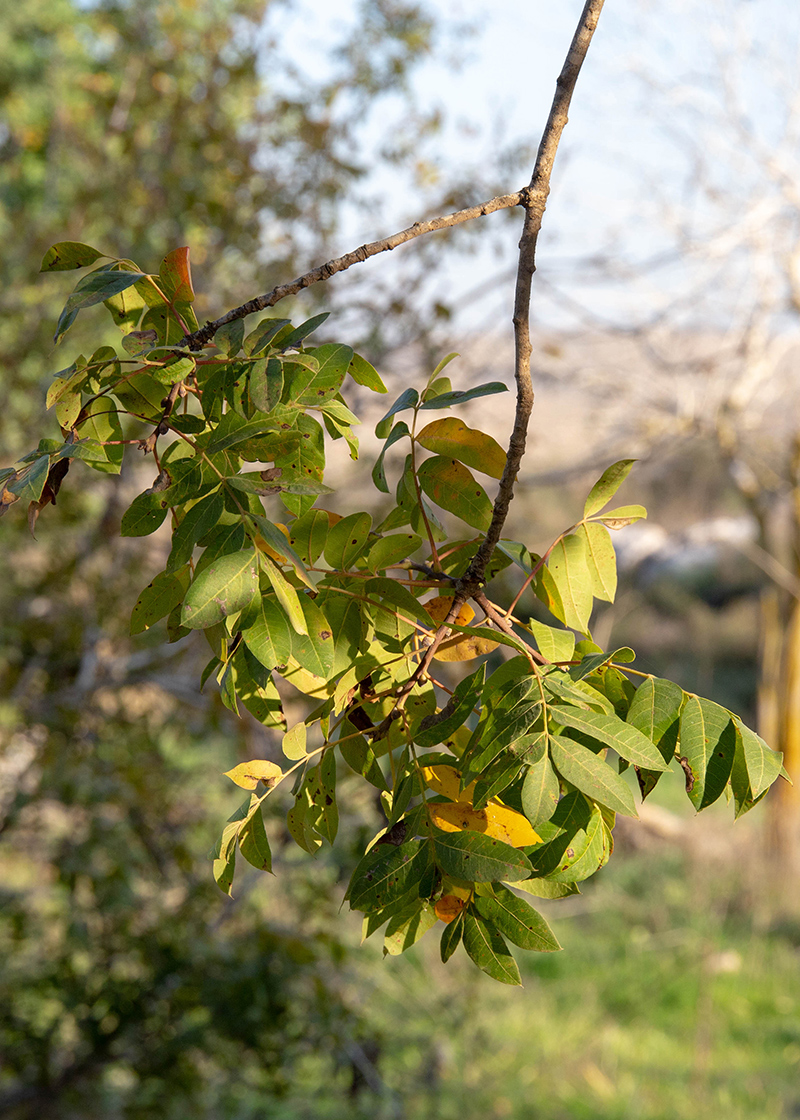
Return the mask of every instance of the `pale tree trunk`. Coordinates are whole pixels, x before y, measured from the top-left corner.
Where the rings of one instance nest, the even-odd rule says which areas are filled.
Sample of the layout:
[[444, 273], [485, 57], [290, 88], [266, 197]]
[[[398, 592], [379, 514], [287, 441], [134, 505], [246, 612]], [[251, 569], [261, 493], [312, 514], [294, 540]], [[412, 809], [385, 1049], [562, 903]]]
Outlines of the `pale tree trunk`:
[[[781, 874], [800, 875], [800, 601], [795, 597], [783, 594], [775, 587], [766, 590], [762, 597], [759, 703], [759, 732], [770, 745], [783, 752], [784, 765], [795, 785], [779, 779], [768, 796], [768, 849]], [[795, 440], [791, 464], [792, 498], [792, 566], [794, 576], [800, 575], [800, 435]]]

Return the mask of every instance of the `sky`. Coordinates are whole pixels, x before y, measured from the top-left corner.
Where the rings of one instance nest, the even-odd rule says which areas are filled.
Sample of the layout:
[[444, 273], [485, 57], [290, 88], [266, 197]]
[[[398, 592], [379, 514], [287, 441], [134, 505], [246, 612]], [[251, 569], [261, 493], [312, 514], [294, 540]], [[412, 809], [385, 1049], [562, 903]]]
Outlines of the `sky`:
[[[685, 264], [657, 268], [635, 284], [635, 307], [630, 306], [632, 285], [599, 284], [578, 274], [580, 261], [599, 255], [622, 268], [670, 255], [679, 229], [682, 240], [707, 240], [755, 198], [760, 170], [738, 156], [735, 127], [728, 128], [719, 102], [726, 83], [733, 89], [754, 135], [771, 151], [779, 144], [786, 99], [797, 92], [800, 4], [792, 0], [608, 0], [579, 79], [553, 177], [553, 189], [539, 245], [539, 268], [544, 277], [537, 311], [543, 319], [559, 323], [570, 320], [569, 299], [587, 302], [601, 319], [621, 315], [646, 317], [667, 299], [676, 299], [688, 283]], [[582, 0], [519, 0], [501, 5], [479, 0], [427, 0], [445, 30], [441, 49], [416, 74], [414, 88], [421, 107], [442, 109], [448, 124], [436, 141], [435, 160], [444, 168], [490, 166], [502, 147], [525, 142], [535, 150], [549, 109], [557, 76], [583, 5]], [[354, 16], [355, 0], [300, 0], [289, 23], [280, 30], [308, 65], [320, 66], [325, 45]], [[343, 250], [403, 227], [418, 216], [406, 182], [386, 176], [375, 184], [385, 203], [379, 218], [360, 209], [351, 213], [343, 230]], [[504, 227], [500, 238], [507, 247], [497, 250], [498, 218], [495, 214], [485, 250], [466, 266], [463, 261], [444, 266], [442, 283], [449, 292], [474, 289], [476, 278], [490, 279], [513, 270], [516, 235]], [[366, 142], [379, 143], [391, 115], [382, 110], [367, 128]], [[713, 187], [707, 197], [690, 185], [700, 163]], [[504, 191], [518, 189], [530, 176], [527, 168], [501, 184]], [[448, 37], [447, 29], [466, 22], [475, 30], [466, 38]], [[455, 72], [446, 62], [452, 52], [464, 56]], [[503, 301], [510, 290], [510, 278], [497, 287]], [[552, 294], [559, 286], [569, 293], [567, 301]]]

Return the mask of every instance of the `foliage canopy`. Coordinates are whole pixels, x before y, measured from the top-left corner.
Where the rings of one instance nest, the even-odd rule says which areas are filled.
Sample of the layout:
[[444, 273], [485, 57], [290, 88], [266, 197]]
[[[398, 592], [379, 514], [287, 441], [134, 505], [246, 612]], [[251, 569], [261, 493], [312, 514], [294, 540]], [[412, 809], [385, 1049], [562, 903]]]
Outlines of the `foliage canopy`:
[[[88, 268], [66, 301], [55, 334], [60, 340], [84, 309], [103, 303], [122, 332], [122, 352], [105, 344], [58, 372], [46, 397], [62, 431], [1, 472], [2, 510], [25, 505], [31, 527], [57, 494], [75, 459], [103, 474], [119, 474], [126, 444], [153, 454], [157, 475], [122, 516], [123, 536], [148, 536], [169, 519], [172, 544], [164, 568], [142, 592], [132, 611], [131, 633], [143, 633], [164, 619], [170, 643], [202, 629], [213, 652], [201, 679], [215, 679], [224, 704], [236, 713], [242, 707], [281, 740], [282, 759], [251, 759], [227, 775], [249, 795], [227, 821], [213, 853], [213, 877], [226, 894], [233, 890], [237, 856], [263, 871], [273, 870], [262, 810], [268, 798], [287, 797], [287, 831], [311, 856], [338, 837], [337, 777], [343, 764], [374, 789], [386, 824], [368, 844], [346, 891], [350, 907], [363, 914], [365, 937], [383, 929], [385, 952], [402, 953], [439, 922], [443, 962], [462, 945], [477, 966], [502, 983], [519, 984], [519, 971], [507, 942], [531, 951], [557, 951], [559, 944], [528, 898], [570, 895], [612, 855], [615, 814], [637, 815], [632, 787], [622, 774], [632, 767], [644, 798], [670, 766], [682, 767], [688, 797], [698, 811], [728, 795], [738, 817], [758, 802], [781, 771], [781, 758], [732, 713], [671, 683], [632, 670], [633, 650], [604, 651], [590, 639], [593, 600], [613, 601], [617, 583], [612, 531], [646, 516], [640, 505], [608, 508], [633, 461], [613, 463], [591, 489], [580, 517], [540, 557], [521, 542], [498, 538], [476, 580], [474, 559], [489, 538], [495, 507], [473, 471], [495, 479], [507, 473], [506, 455], [494, 439], [450, 414], [465, 402], [506, 389], [500, 382], [454, 390], [443, 360], [419, 388], [405, 388], [376, 426], [384, 445], [371, 473], [377, 491], [391, 493], [384, 453], [397, 443], [408, 449], [387, 515], [375, 526], [367, 511], [341, 516], [324, 505], [332, 499], [324, 480], [326, 438], [347, 441], [353, 460], [358, 457], [357, 418], [344, 398], [349, 383], [385, 393], [378, 371], [344, 342], [309, 342], [328, 316], [318, 315], [297, 326], [282, 318], [265, 318], [246, 332], [242, 317], [225, 324], [203, 351], [186, 344], [198, 328], [187, 248], [172, 250], [153, 274], [78, 242], [60, 242], [44, 256], [45, 272]], [[507, 608], [491, 602], [483, 588], [506, 567], [519, 572], [520, 590]], [[513, 608], [529, 586], [555, 625], [517, 617]], [[305, 718], [289, 727], [284, 710], [287, 684], [306, 698]], [[453, 688], [439, 665], [478, 662]], [[484, 614], [478, 622], [468, 597]]]

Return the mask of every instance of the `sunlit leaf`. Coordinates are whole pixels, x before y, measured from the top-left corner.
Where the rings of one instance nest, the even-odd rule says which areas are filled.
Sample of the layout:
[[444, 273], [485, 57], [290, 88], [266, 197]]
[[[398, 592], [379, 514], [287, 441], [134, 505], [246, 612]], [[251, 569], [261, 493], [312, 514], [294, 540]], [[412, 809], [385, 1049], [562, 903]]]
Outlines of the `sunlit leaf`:
[[612, 715], [578, 709], [571, 706], [558, 704], [550, 709], [553, 721], [582, 733], [604, 746], [612, 747], [623, 758], [635, 765], [659, 771], [667, 770], [667, 764], [658, 750], [647, 737], [635, 728]]
[[554, 546], [547, 561], [547, 568], [558, 590], [562, 607], [562, 613], [557, 615], [565, 624], [583, 633], [587, 632], [593, 605], [593, 583], [587, 560], [585, 539], [575, 534], [569, 534]]
[[490, 436], [478, 430], [469, 428], [461, 419], [449, 417], [428, 423], [417, 436], [417, 441], [426, 449], [442, 456], [455, 458], [467, 466], [499, 479], [502, 475], [505, 466], [506, 454], [501, 446]]
[[225, 773], [235, 784], [246, 790], [255, 790], [259, 781], [263, 782], [270, 789], [282, 775], [282, 769], [274, 763], [266, 760], [252, 760], [248, 762], [239, 764]]
[[614, 602], [617, 586], [617, 575], [616, 556], [608, 530], [604, 525], [594, 522], [587, 522], [576, 529], [576, 536], [583, 537], [585, 544], [585, 561], [590, 576], [592, 591], [595, 597], [608, 602]]
[[550, 752], [553, 763], [560, 774], [573, 786], [594, 800], [617, 812], [634, 817], [638, 816], [631, 789], [623, 778], [606, 762], [586, 747], [564, 736], [552, 735], [550, 739]]
[[680, 717], [680, 752], [690, 768], [693, 780], [686, 793], [697, 811], [715, 802], [725, 788], [731, 773], [736, 745], [736, 728], [729, 713], [718, 705], [708, 700], [689, 695]]
[[367, 512], [352, 514], [339, 520], [329, 531], [325, 542], [324, 553], [326, 561], [334, 570], [345, 571], [352, 566], [355, 560], [365, 552], [365, 547], [373, 520]]
[[65, 241], [55, 244], [47, 251], [42, 261], [40, 272], [71, 270], [86, 267], [105, 255], [92, 247], [79, 242]]
[[480, 915], [493, 925], [514, 944], [529, 951], [544, 952], [560, 951], [561, 947], [543, 917], [524, 900], [515, 895], [512, 891], [500, 884], [495, 884], [492, 894], [476, 896], [474, 905]]
[[481, 809], [475, 809], [467, 800], [451, 803], [431, 803], [428, 808], [431, 820], [437, 828], [448, 832], [466, 830], [472, 830], [500, 840], [512, 847], [518, 848], [530, 846], [540, 842], [540, 838], [534, 830], [525, 816], [505, 806], [491, 802]]
[[488, 528], [492, 513], [492, 505], [485, 492], [465, 466], [457, 460], [436, 455], [422, 463], [418, 471], [418, 477], [421, 488], [437, 505], [460, 518], [468, 524], [482, 531]]
[[610, 500], [627, 477], [635, 460], [631, 459], [624, 459], [613, 464], [605, 470], [601, 477], [595, 484], [586, 500], [584, 510], [584, 517], [589, 517], [599, 512]]
[[523, 852], [500, 840], [481, 832], [470, 829], [444, 832], [440, 830], [433, 832], [436, 863], [444, 873], [454, 878], [472, 882], [486, 882], [527, 878], [531, 870], [530, 862]]
[[159, 269], [159, 280], [161, 288], [168, 301], [175, 303], [190, 303], [194, 301], [195, 295], [192, 285], [188, 246], [171, 250], [164, 258]]
[[535, 638], [537, 646], [544, 657], [551, 662], [567, 662], [572, 659], [575, 647], [575, 636], [571, 631], [558, 629], [546, 625], [531, 618], [528, 625]]
[[558, 803], [560, 792], [559, 782], [548, 757], [545, 753], [541, 758], [529, 767], [522, 786], [521, 799], [524, 813], [534, 828], [551, 819]]
[[219, 622], [228, 615], [241, 610], [251, 602], [258, 590], [258, 563], [256, 550], [250, 547], [235, 553], [220, 556], [197, 576], [186, 594], [181, 617], [182, 624], [192, 629], [205, 628]]

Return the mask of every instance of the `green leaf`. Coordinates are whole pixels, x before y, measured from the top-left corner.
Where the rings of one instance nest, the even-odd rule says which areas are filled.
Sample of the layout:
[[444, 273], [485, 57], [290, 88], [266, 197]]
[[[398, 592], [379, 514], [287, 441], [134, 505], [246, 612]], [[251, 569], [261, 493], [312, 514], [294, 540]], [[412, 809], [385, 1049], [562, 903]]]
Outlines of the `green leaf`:
[[314, 600], [305, 594], [298, 596], [304, 619], [306, 633], [300, 633], [296, 631], [292, 634], [292, 655], [299, 664], [309, 672], [323, 679], [327, 679], [333, 667], [335, 651], [335, 646], [330, 624]]
[[49, 454], [35, 459], [26, 469], [24, 469], [14, 481], [6, 484], [6, 489], [17, 496], [20, 501], [24, 502], [39, 501], [49, 474], [50, 464]]
[[530, 861], [524, 853], [486, 834], [473, 830], [465, 830], [457, 832], [444, 832], [432, 827], [436, 863], [446, 875], [469, 882], [489, 882], [527, 878], [531, 871]]
[[543, 675], [542, 679], [544, 688], [550, 695], [580, 708], [587, 708], [600, 711], [610, 715], [615, 714], [614, 707], [607, 697], [582, 679], [573, 679], [571, 675], [555, 668]]
[[510, 884], [515, 888], [537, 897], [554, 900], [581, 893], [576, 883], [568, 882], [562, 883], [537, 877], [522, 882]]
[[338, 811], [336, 801], [336, 763], [333, 749], [329, 748], [324, 751], [317, 767], [312, 771], [308, 782], [309, 794], [316, 816], [316, 828], [329, 843], [333, 844], [338, 830]]
[[166, 568], [167, 571], [172, 571], [190, 560], [197, 542], [216, 526], [222, 513], [224, 500], [221, 490], [216, 490], [198, 501], [187, 510], [178, 526], [173, 532], [172, 545]]
[[337, 742], [343, 759], [354, 772], [359, 774], [379, 790], [387, 790], [386, 780], [378, 764], [374, 750], [367, 740], [363, 735], [355, 735], [356, 728], [347, 720], [342, 725], [342, 739]]
[[284, 387], [284, 379], [282, 363], [276, 358], [267, 359], [263, 358], [254, 362], [251, 367], [248, 384], [248, 389], [251, 400], [256, 409], [266, 413], [271, 413], [280, 402]]
[[251, 514], [250, 518], [257, 527], [261, 535], [274, 551], [291, 563], [297, 575], [310, 590], [316, 592], [316, 587], [311, 580], [301, 559], [284, 533], [274, 524], [266, 518], [257, 514]]
[[213, 876], [220, 889], [226, 894], [230, 896], [234, 877], [238, 835], [241, 821], [248, 811], [249, 802], [245, 802], [231, 817], [223, 829], [222, 835], [215, 847], [212, 854], [213, 862]]
[[450, 958], [462, 940], [464, 929], [464, 911], [449, 923], [445, 924], [442, 934], [440, 944], [440, 954], [442, 963], [446, 963]]
[[492, 395], [502, 392], [508, 391], [508, 386], [498, 381], [477, 386], [465, 391], [456, 391], [446, 392], [425, 400], [420, 408], [427, 409], [440, 409], [449, 408], [483, 396]]
[[391, 446], [405, 436], [410, 436], [410, 431], [405, 421], [398, 421], [391, 430], [375, 463], [372, 472], [373, 483], [378, 490], [384, 493], [390, 493], [384, 467], [384, 458], [387, 451]]
[[621, 507], [595, 516], [595, 520], [600, 521], [610, 529], [617, 530], [640, 520], [647, 518], [647, 510], [639, 504]]
[[366, 628], [362, 603], [360, 599], [331, 590], [324, 592], [317, 597], [316, 604], [322, 611], [329, 624], [335, 648], [332, 674], [336, 675], [348, 669], [362, 652], [365, 644]]
[[547, 569], [557, 589], [561, 606], [560, 613], [553, 606], [549, 607], [566, 625], [583, 633], [587, 633], [593, 605], [593, 594], [592, 577], [587, 563], [585, 539], [575, 534], [569, 534], [554, 546], [547, 561]]
[[378, 630], [385, 633], [387, 622], [397, 634], [405, 635], [413, 630], [412, 621], [417, 618], [426, 625], [433, 626], [433, 622], [424, 605], [418, 601], [407, 587], [388, 578], [378, 577], [367, 582], [363, 590], [369, 601], [369, 609]]
[[433, 907], [427, 899], [418, 899], [410, 909], [392, 917], [388, 924], [384, 940], [385, 951], [391, 955], [398, 955], [410, 948], [435, 925], [438, 920]]
[[214, 344], [228, 356], [235, 356], [241, 350], [244, 337], [244, 322], [241, 318], [225, 324], [217, 330], [214, 336]]
[[305, 321], [292, 331], [286, 338], [282, 340], [282, 345], [287, 349], [299, 346], [300, 343], [326, 321], [331, 312], [324, 312], [316, 315]]
[[419, 747], [427, 748], [446, 741], [457, 729], [463, 725], [479, 702], [485, 685], [486, 667], [485, 662], [473, 673], [463, 679], [457, 686], [452, 696], [444, 708], [434, 716], [430, 716], [423, 720], [415, 734], [415, 740]]
[[[635, 727], [654, 743], [667, 764], [674, 758], [680, 724], [680, 715], [685, 695], [678, 685], [671, 681], [650, 676], [638, 687], [631, 702], [626, 718], [628, 723]], [[660, 772], [642, 768], [637, 774], [643, 800], [651, 793], [660, 777]]]
[[188, 565], [173, 573], [162, 572], [144, 589], [133, 608], [130, 631], [134, 635], [144, 632], [156, 622], [170, 613], [183, 599], [190, 580], [190, 573]]
[[687, 789], [687, 796], [698, 811], [713, 803], [723, 791], [731, 774], [736, 746], [736, 728], [729, 713], [718, 705], [706, 699], [689, 696], [680, 717], [680, 749], [690, 768], [693, 779], [692, 789]]
[[583, 538], [585, 543], [585, 559], [591, 582], [591, 586], [594, 597], [609, 602], [614, 602], [617, 586], [617, 575], [616, 556], [608, 529], [604, 525], [593, 522], [589, 522], [579, 526], [576, 530], [576, 535]]
[[466, 951], [476, 965], [494, 979], [510, 985], [521, 986], [520, 974], [516, 963], [500, 933], [470, 906], [464, 913], [464, 923], [463, 940]]
[[492, 895], [477, 895], [473, 903], [480, 915], [493, 925], [514, 944], [526, 950], [540, 952], [560, 951], [561, 947], [543, 917], [528, 903], [501, 884], [495, 884]]
[[398, 847], [387, 843], [378, 844], [363, 857], [353, 873], [347, 895], [351, 909], [367, 912], [380, 909], [404, 895], [422, 879], [430, 864], [430, 849], [427, 842], [412, 840]]
[[254, 330], [244, 339], [243, 346], [244, 352], [249, 356], [264, 352], [271, 342], [275, 342], [279, 334], [283, 333], [284, 337], [291, 332], [291, 322], [287, 319], [267, 318], [260, 321]]
[[589, 517], [600, 511], [614, 495], [622, 483], [627, 478], [635, 459], [625, 459], [612, 464], [595, 484], [586, 500], [584, 511], [584, 517]]
[[365, 552], [365, 547], [372, 525], [372, 518], [367, 512], [352, 514], [339, 520], [328, 532], [324, 550], [324, 555], [327, 562], [334, 570], [347, 571], [356, 559]]
[[414, 389], [409, 387], [403, 391], [390, 408], [381, 419], [376, 426], [375, 431], [376, 436], [380, 439], [385, 439], [389, 436], [391, 426], [389, 422], [392, 416], [399, 412], [416, 406], [419, 400], [419, 393]]
[[546, 625], [531, 618], [528, 623], [528, 627], [532, 632], [539, 650], [549, 662], [568, 662], [573, 658], [575, 647], [575, 636], [571, 631], [558, 629]]
[[[162, 499], [161, 494], [146, 491], [136, 497], [123, 515], [120, 532], [122, 537], [136, 537], [148, 535], [158, 529], [165, 519], [169, 511], [167, 503]], [[185, 563], [188, 557], [184, 557], [181, 563], [166, 569], [171, 571]]]
[[267, 595], [261, 595], [256, 597], [248, 610], [244, 612], [240, 621], [243, 640], [246, 646], [262, 665], [269, 669], [285, 666], [291, 653], [291, 630], [284, 614], [274, 599]]
[[547, 754], [529, 767], [522, 786], [521, 796], [523, 812], [535, 830], [541, 823], [551, 819], [558, 803], [560, 792], [559, 782]]
[[502, 793], [507, 796], [504, 792], [515, 782], [527, 760], [528, 751], [534, 757], [544, 749], [544, 736], [539, 736], [532, 741], [522, 740], [529, 743], [525, 757], [502, 755], [487, 767], [476, 782], [472, 800], [473, 808], [477, 810], [485, 808], [489, 800]]
[[429, 423], [416, 437], [419, 444], [428, 450], [442, 456], [455, 458], [464, 464], [498, 479], [502, 477], [507, 455], [501, 446], [490, 436], [480, 431], [467, 427], [461, 419], [450, 417]]
[[408, 532], [389, 535], [381, 538], [370, 548], [367, 557], [367, 568], [372, 571], [380, 571], [393, 567], [398, 566], [398, 562], [403, 561], [412, 556], [422, 544], [422, 538], [416, 534]]
[[258, 590], [258, 560], [256, 550], [252, 547], [218, 557], [197, 576], [186, 594], [181, 617], [181, 624], [192, 629], [204, 629], [243, 609], [252, 601]]
[[455, 459], [435, 456], [421, 464], [417, 473], [420, 487], [437, 505], [460, 518], [471, 526], [485, 532], [491, 520], [492, 504], [485, 492], [468, 469]]
[[[122, 443], [123, 435], [115, 403], [108, 397], [104, 396], [95, 399], [86, 406], [88, 414], [86, 418], [78, 427], [78, 435], [80, 439], [91, 439], [97, 441], [97, 446], [103, 457], [102, 461], [92, 460], [93, 468], [105, 473], [120, 473], [124, 449]], [[61, 417], [58, 405], [57, 415], [61, 423]], [[119, 441], [108, 445], [107, 441]]]
[[290, 623], [294, 632], [299, 635], [306, 634], [307, 627], [305, 617], [297, 591], [287, 579], [279, 567], [266, 554], [260, 554], [260, 560], [263, 569], [266, 573], [278, 600]]
[[290, 543], [304, 563], [314, 566], [323, 552], [329, 527], [328, 515], [322, 510], [312, 509], [290, 524]]
[[264, 667], [257, 663], [245, 646], [235, 654], [238, 666], [240, 655], [244, 652], [247, 671], [237, 674], [235, 685], [238, 695], [244, 705], [257, 721], [267, 727], [274, 728], [281, 732], [285, 730], [287, 721], [283, 711], [281, 699], [274, 682], [268, 674], [262, 677], [260, 671]]
[[567, 737], [552, 735], [550, 739], [550, 754], [555, 767], [566, 781], [595, 801], [614, 811], [633, 817], [638, 816], [631, 789], [623, 778], [607, 763], [587, 748]]
[[246, 860], [253, 866], [260, 870], [272, 872], [271, 852], [264, 825], [261, 808], [258, 799], [254, 797], [256, 805], [244, 821], [240, 829], [238, 838], [240, 851]]
[[299, 846], [310, 854], [315, 855], [323, 843], [313, 825], [315, 817], [311, 804], [306, 781], [304, 782], [295, 800], [295, 805], [287, 812], [287, 827], [290, 834]]
[[612, 715], [583, 710], [569, 706], [559, 704], [551, 707], [550, 711], [552, 720], [562, 725], [580, 732], [596, 742], [616, 750], [618, 754], [632, 764], [659, 771], [664, 771], [668, 768], [660, 753], [647, 737], [635, 728]]
[[583, 794], [576, 790], [566, 794], [559, 802], [550, 821], [539, 830], [544, 834], [551, 830], [556, 836], [542, 847], [536, 849], [532, 857], [535, 873], [560, 883], [575, 883], [591, 876], [606, 862], [610, 853], [610, 844], [600, 807], [587, 801]]
[[236, 412], [228, 412], [220, 420], [215, 430], [211, 434], [204, 448], [208, 454], [214, 454], [232, 447], [258, 436], [275, 431], [278, 427], [277, 421], [271, 418], [262, 417], [247, 421]]
[[350, 365], [348, 372], [356, 383], [379, 393], [386, 393], [387, 389], [374, 367], [360, 355], [354, 353]]
[[40, 272], [64, 271], [82, 268], [92, 264], [98, 259], [106, 255], [88, 245], [79, 242], [65, 241], [54, 244], [46, 253], [41, 264]]
[[762, 738], [736, 718], [735, 722], [741, 738], [748, 778], [753, 798], [757, 798], [775, 782], [781, 771], [783, 755], [779, 752], [773, 751]]
[[54, 342], [58, 341], [72, 324], [80, 310], [105, 301], [146, 278], [144, 273], [121, 271], [110, 269], [98, 269], [81, 279], [67, 300], [58, 321]]
[[317, 406], [331, 399], [338, 393], [346, 375], [353, 356], [353, 348], [340, 344], [332, 343], [306, 351], [306, 354], [313, 355], [320, 365], [316, 372], [298, 367], [303, 373], [296, 373], [292, 380], [292, 399], [304, 405]]

